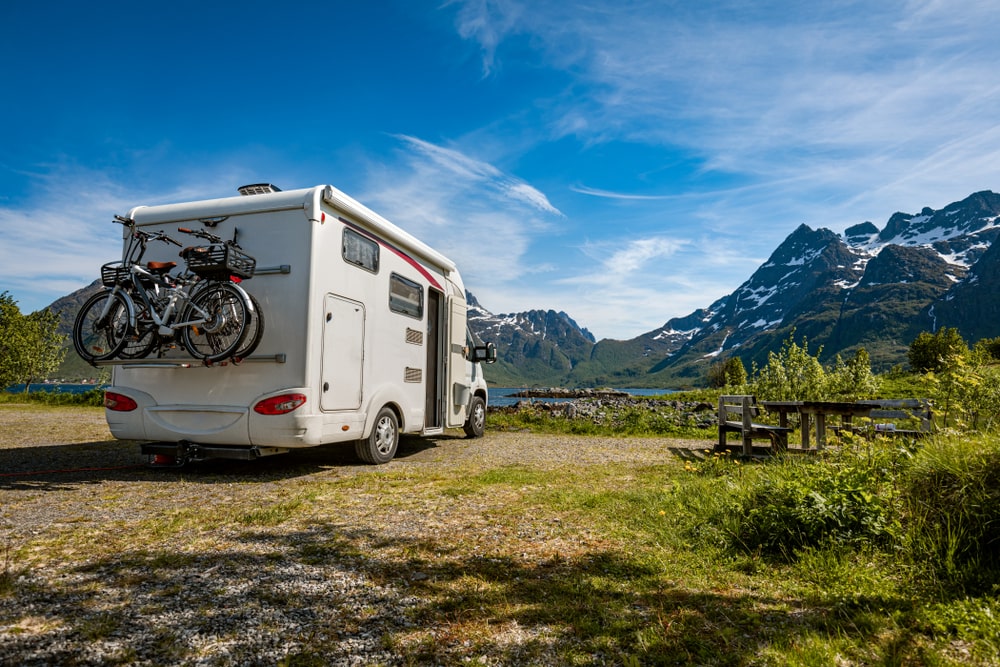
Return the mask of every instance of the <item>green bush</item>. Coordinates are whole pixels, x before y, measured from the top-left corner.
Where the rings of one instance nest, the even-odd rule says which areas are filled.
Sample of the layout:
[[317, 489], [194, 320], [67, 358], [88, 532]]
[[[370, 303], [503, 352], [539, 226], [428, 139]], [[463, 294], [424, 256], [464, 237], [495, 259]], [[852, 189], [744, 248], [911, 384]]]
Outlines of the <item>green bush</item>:
[[900, 531], [895, 505], [894, 475], [907, 456], [905, 452], [889, 449], [882, 443], [847, 443], [838, 450], [814, 459], [787, 458], [762, 467], [758, 475], [747, 476], [728, 506], [710, 519], [722, 529], [727, 547], [733, 550], [788, 561], [794, 560], [801, 549], [868, 545], [880, 547], [892, 544]]

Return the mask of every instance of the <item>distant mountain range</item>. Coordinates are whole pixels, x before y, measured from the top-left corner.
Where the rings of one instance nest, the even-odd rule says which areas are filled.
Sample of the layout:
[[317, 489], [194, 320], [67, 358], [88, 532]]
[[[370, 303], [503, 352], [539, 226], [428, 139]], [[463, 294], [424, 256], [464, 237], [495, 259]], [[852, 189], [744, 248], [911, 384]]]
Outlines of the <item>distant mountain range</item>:
[[[858, 223], [841, 234], [800, 225], [747, 280], [730, 294], [686, 316], [667, 321], [664, 326], [630, 340], [598, 340], [565, 312], [535, 310], [495, 316], [467, 292], [470, 328], [482, 339], [497, 344], [499, 361], [488, 369], [489, 380], [498, 386], [635, 387], [679, 387], [703, 385], [711, 363], [738, 355], [749, 371], [753, 363], [766, 364], [768, 351], [777, 351], [793, 330], [797, 341], [806, 338], [813, 353], [822, 347], [821, 360], [830, 361], [838, 354], [846, 358], [864, 346], [878, 371], [906, 362], [907, 347], [920, 332], [955, 326], [968, 342], [1000, 335], [1000, 244], [993, 243], [1000, 232], [1000, 195], [985, 190], [937, 211], [926, 207], [918, 214], [894, 213], [881, 230], [871, 222]], [[67, 334], [81, 302], [100, 285], [95, 283], [53, 303], [50, 307], [61, 314]], [[71, 351], [60, 374], [64, 377], [92, 377], [95, 372]]]
[[813, 353], [822, 348], [821, 360], [829, 361], [839, 354], [846, 358], [863, 346], [869, 353], [876, 371], [905, 364], [909, 344], [920, 332], [955, 326], [968, 342], [1000, 335], [1000, 246], [993, 243], [1000, 232], [1000, 195], [985, 190], [937, 211], [926, 207], [918, 214], [894, 213], [881, 230], [870, 221], [848, 228], [843, 235], [802, 225], [790, 234], [748, 280], [730, 294], [689, 315], [669, 320], [663, 327], [626, 341], [597, 340], [565, 313], [545, 310], [493, 316], [469, 293], [470, 327], [482, 338], [497, 343], [500, 362], [490, 370], [490, 378], [501, 385], [624, 386], [676, 387], [703, 384], [711, 363], [737, 355], [749, 371], [753, 363], [766, 364], [768, 351], [777, 351], [793, 330], [797, 341], [806, 338]]

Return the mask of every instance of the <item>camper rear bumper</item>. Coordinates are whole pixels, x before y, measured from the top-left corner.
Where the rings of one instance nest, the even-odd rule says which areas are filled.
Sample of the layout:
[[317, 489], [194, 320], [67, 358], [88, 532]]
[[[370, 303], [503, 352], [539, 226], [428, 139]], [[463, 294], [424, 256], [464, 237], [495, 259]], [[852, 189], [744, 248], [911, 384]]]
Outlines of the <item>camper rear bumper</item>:
[[264, 417], [256, 414], [246, 408], [219, 406], [208, 408], [204, 406], [154, 406], [125, 417], [119, 414], [109, 415], [108, 421], [111, 432], [116, 438], [168, 442], [187, 441], [201, 445], [276, 447], [308, 447], [323, 444], [323, 420], [319, 416], [306, 414], [299, 416], [287, 415]]
[[137, 405], [136, 409], [126, 411], [104, 410], [111, 432], [117, 439], [175, 443], [184, 441], [202, 446], [223, 446], [301, 448], [362, 438], [365, 424], [365, 413], [360, 411], [317, 413], [302, 408], [285, 414], [272, 415], [256, 413], [249, 405], [160, 404], [149, 394], [130, 388], [116, 386], [115, 390], [133, 399]]
[[106, 411], [109, 427], [114, 437], [124, 440], [144, 440], [170, 444], [185, 441], [204, 446], [225, 446], [301, 448], [362, 438], [363, 416], [356, 413], [341, 415], [293, 414], [274, 416], [259, 415], [246, 408], [230, 407], [216, 407], [208, 409], [203, 406], [157, 406], [126, 413]]

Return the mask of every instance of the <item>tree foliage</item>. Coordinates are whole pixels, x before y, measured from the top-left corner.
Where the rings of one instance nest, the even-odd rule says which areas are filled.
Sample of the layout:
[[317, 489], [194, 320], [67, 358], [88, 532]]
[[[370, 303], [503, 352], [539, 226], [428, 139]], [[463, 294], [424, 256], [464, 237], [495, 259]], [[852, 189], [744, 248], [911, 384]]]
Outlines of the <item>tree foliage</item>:
[[911, 343], [908, 355], [912, 367], [923, 374], [923, 381], [929, 388], [944, 426], [975, 430], [996, 428], [1000, 408], [1000, 338], [981, 339], [971, 349], [955, 328], [945, 328], [933, 333], [923, 332]]
[[872, 373], [869, 354], [864, 348], [860, 348], [855, 351], [854, 357], [845, 362], [838, 354], [835, 359], [834, 366], [828, 374], [826, 380], [826, 391], [827, 397], [841, 400], [859, 400], [867, 398], [873, 398], [877, 395], [881, 385], [879, 378]]
[[762, 400], [856, 400], [875, 397], [880, 387], [880, 380], [872, 373], [869, 353], [863, 348], [859, 348], [851, 359], [845, 361], [838, 354], [832, 368], [824, 368], [819, 359], [822, 349], [818, 350], [815, 355], [810, 354], [807, 341], [804, 337], [801, 345], [795, 342], [794, 330], [783, 344], [779, 353], [770, 353], [767, 365], [762, 370], [755, 367], [750, 390]]
[[933, 372], [940, 372], [953, 363], [955, 358], [968, 356], [969, 350], [968, 346], [956, 328], [950, 328], [944, 327], [933, 333], [923, 332], [911, 343], [907, 354], [910, 365], [913, 370], [920, 373]]
[[742, 387], [746, 384], [747, 378], [747, 374], [742, 361], [739, 357], [731, 357], [722, 361], [717, 361], [710, 366], [708, 373], [708, 382], [711, 387], [715, 388], [719, 388], [732, 387], [730, 388]]
[[58, 333], [58, 316], [46, 309], [23, 316], [14, 298], [5, 291], [0, 294], [0, 389], [19, 383], [29, 383], [46, 377], [57, 369], [65, 353], [65, 336]]
[[782, 346], [778, 353], [770, 352], [768, 356], [768, 363], [761, 369], [754, 368], [752, 386], [754, 395], [763, 400], [822, 400], [825, 392], [825, 372], [818, 359], [821, 349], [817, 352], [817, 356], [810, 355], [807, 341], [804, 337], [801, 346], [794, 341], [794, 329]]

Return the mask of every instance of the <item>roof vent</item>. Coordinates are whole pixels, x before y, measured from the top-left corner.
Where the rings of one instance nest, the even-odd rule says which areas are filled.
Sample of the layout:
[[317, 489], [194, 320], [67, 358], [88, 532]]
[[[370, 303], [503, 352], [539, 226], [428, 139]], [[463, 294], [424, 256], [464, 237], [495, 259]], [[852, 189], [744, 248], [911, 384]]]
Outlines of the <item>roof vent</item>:
[[272, 193], [281, 192], [280, 188], [272, 184], [266, 183], [260, 183], [241, 186], [237, 189], [241, 195], [246, 196]]

